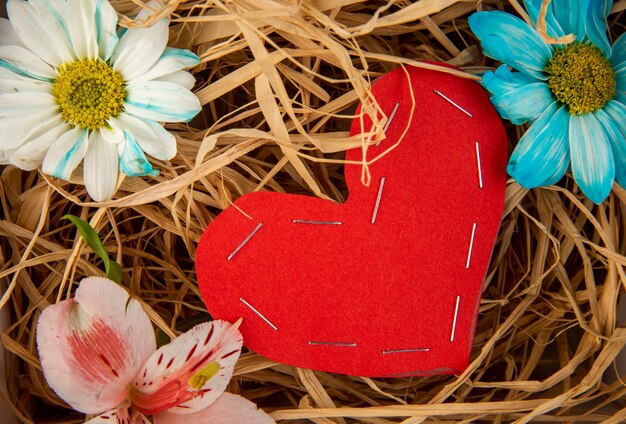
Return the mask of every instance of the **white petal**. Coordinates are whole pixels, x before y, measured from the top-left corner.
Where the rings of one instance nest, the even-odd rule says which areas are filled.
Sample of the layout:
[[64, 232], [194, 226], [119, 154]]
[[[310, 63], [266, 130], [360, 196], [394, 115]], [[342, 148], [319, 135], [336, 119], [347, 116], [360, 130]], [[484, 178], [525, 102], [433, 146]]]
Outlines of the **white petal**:
[[[66, 37], [68, 53], [72, 54], [73, 50], [71, 45], [67, 21], [68, 9], [67, 0], [28, 0], [29, 4], [42, 13], [48, 14], [52, 16], [61, 28]], [[74, 59], [73, 55], [71, 59]]]
[[166, 46], [168, 37], [168, 24], [167, 20], [161, 20], [146, 28], [136, 28], [128, 29], [121, 38], [112, 56], [113, 68], [121, 73], [126, 81], [130, 81], [138, 77], [148, 71], [156, 62], [163, 52]]
[[0, 94], [28, 91], [35, 91], [48, 93], [52, 93], [52, 84], [47, 82], [22, 76], [6, 68], [0, 67]]
[[127, 98], [124, 106], [126, 111], [140, 117], [162, 122], [189, 122], [201, 109], [201, 105], [197, 97], [188, 90], [176, 84], [168, 82], [152, 81], [130, 84], [127, 87]]
[[0, 18], [0, 40], [2, 40], [2, 44], [7, 45], [15, 45], [25, 47], [8, 19], [4, 18]]
[[26, 142], [41, 134], [59, 123], [59, 117], [56, 111], [50, 111], [48, 112], [40, 112], [0, 118], [0, 149], [5, 150], [17, 148]]
[[178, 414], [167, 411], [154, 415], [154, 424], [186, 424], [191, 423], [214, 424], [274, 424], [275, 420], [261, 410], [252, 402], [240, 396], [228, 393], [223, 393], [215, 402], [206, 408], [198, 412], [191, 414]]
[[0, 117], [37, 113], [39, 112], [44, 113], [58, 108], [55, 100], [51, 94], [43, 92], [14, 92], [0, 95]]
[[584, 115], [570, 115], [569, 136], [572, 172], [575, 180], [585, 195], [596, 204], [600, 204], [610, 193], [615, 179], [615, 164], [609, 137], [602, 124], [592, 112]]
[[173, 73], [162, 76], [153, 80], [154, 81], [162, 81], [174, 83], [183, 87], [190, 90], [194, 87], [196, 80], [194, 76], [190, 73], [186, 71], [181, 70]]
[[151, 129], [155, 136], [153, 139], [143, 139], [138, 141], [143, 150], [150, 155], [158, 159], [165, 160], [171, 160], [176, 154], [177, 148], [175, 136], [164, 128], [161, 124], [152, 120], [145, 120], [145, 121]]
[[89, 138], [89, 146], [84, 159], [84, 183], [88, 193], [96, 201], [105, 201], [110, 199], [114, 194], [117, 182], [119, 157], [116, 145], [108, 142], [103, 139], [99, 131], [93, 131]]
[[75, 55], [79, 59], [93, 59], [97, 57], [99, 53], [97, 41], [97, 37], [95, 17], [95, 12], [96, 4], [91, 0], [68, 0], [68, 14], [67, 19], [71, 41]]
[[44, 173], [64, 180], [68, 180], [74, 170], [84, 158], [88, 147], [88, 131], [84, 129], [76, 127], [60, 136], [50, 147], [44, 159], [42, 169]]
[[197, 65], [199, 63], [199, 59], [195, 54], [188, 50], [173, 48], [166, 48], [155, 64], [149, 70], [132, 81], [131, 82], [152, 80], [177, 71]]
[[90, 277], [82, 280], [73, 299], [62, 301], [46, 308], [41, 314], [37, 327], [37, 345], [44, 374], [51, 388], [72, 407], [80, 412], [98, 414], [116, 407], [127, 397], [130, 382], [138, 370], [155, 348], [154, 333], [149, 319], [137, 300], [131, 299], [125, 289], [108, 279], [97, 277]]
[[42, 134], [25, 143], [14, 152], [10, 158], [10, 163], [24, 170], [32, 170], [37, 169], [41, 165], [49, 147], [64, 133], [71, 129], [66, 123], [59, 120], [57, 124]]
[[96, 0], [96, 18], [97, 38], [99, 50], [99, 54], [102, 59], [107, 60], [110, 58], [119, 41], [116, 31], [117, 27], [117, 14], [115, 10], [111, 5], [108, 0]]
[[46, 62], [54, 66], [58, 66], [73, 59], [73, 53], [64, 29], [60, 21], [46, 8], [42, 7], [38, 7], [21, 0], [9, 0], [7, 3], [7, 11], [12, 24], [15, 30], [24, 44], [34, 53]]
[[[242, 337], [236, 326], [224, 321], [215, 321], [198, 325], [155, 352], [148, 360], [133, 382], [133, 404], [141, 410], [154, 414], [165, 410], [176, 413], [187, 414], [202, 410], [215, 401], [225, 389], [232, 375], [234, 366], [239, 356], [242, 345]], [[197, 386], [193, 387], [191, 382], [193, 377]], [[177, 387], [176, 393], [172, 393], [171, 387]]]
[[15, 152], [16, 149], [12, 148], [14, 149], [8, 149], [6, 150], [0, 149], [0, 165], [6, 165], [10, 164], [10, 159], [11, 155]]
[[141, 149], [150, 156], [163, 160], [168, 160], [174, 157], [176, 153], [176, 140], [173, 134], [164, 129], [163, 126], [153, 121], [141, 119], [127, 113], [123, 113], [115, 118], [111, 118], [109, 122], [112, 127], [123, 128], [129, 130], [134, 137]]
[[3, 45], [0, 48], [0, 66], [10, 69], [14, 72], [35, 78], [47, 80], [54, 79], [57, 75], [56, 71], [28, 49], [19, 46]]
[[103, 139], [110, 143], [118, 144], [124, 141], [124, 135], [122, 130], [118, 128], [113, 127], [109, 128], [103, 127], [99, 130]]

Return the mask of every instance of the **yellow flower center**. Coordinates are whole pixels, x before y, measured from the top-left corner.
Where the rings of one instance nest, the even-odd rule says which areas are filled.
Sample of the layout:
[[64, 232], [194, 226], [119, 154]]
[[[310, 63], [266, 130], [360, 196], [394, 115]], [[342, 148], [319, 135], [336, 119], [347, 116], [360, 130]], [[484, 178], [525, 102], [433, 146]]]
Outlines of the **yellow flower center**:
[[616, 95], [616, 76], [609, 60], [604, 57], [601, 50], [593, 45], [576, 42], [557, 49], [545, 70], [549, 77], [548, 86], [557, 100], [566, 106], [571, 114], [579, 115], [591, 112], [601, 108]]
[[126, 96], [124, 81], [120, 73], [114, 70], [104, 62], [99, 60], [80, 60], [65, 64], [58, 69], [59, 74], [53, 86], [53, 94], [57, 101], [63, 118], [68, 122], [82, 128], [94, 130], [105, 126], [109, 118], [119, 115], [123, 109], [123, 103]]
[[209, 380], [218, 373], [221, 367], [218, 362], [212, 362], [207, 365], [201, 369], [191, 377], [188, 381], [189, 386], [194, 389], [198, 390], [202, 389], [208, 380]]

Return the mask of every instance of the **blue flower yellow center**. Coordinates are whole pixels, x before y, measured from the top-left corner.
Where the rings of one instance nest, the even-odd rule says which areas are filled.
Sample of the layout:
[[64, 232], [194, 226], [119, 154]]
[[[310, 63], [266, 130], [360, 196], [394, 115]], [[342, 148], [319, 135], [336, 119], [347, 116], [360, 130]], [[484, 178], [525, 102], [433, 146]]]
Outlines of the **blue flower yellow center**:
[[58, 69], [58, 74], [53, 87], [53, 93], [59, 106], [61, 114], [65, 121], [79, 127], [94, 130], [105, 126], [109, 118], [119, 115], [123, 109], [123, 103], [126, 96], [125, 83], [120, 73], [114, 70], [107, 64], [100, 60], [80, 60], [65, 64]]
[[548, 86], [555, 97], [559, 102], [566, 106], [570, 114], [579, 115], [592, 112], [601, 108], [616, 96], [616, 76], [609, 60], [604, 57], [601, 50], [593, 45], [576, 42], [557, 49], [545, 70], [548, 75]]

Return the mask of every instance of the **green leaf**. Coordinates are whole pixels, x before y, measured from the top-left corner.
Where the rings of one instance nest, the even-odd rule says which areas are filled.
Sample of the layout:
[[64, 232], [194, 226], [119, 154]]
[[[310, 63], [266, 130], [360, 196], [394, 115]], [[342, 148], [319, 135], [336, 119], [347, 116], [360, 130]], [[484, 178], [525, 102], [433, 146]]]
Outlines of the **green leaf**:
[[120, 284], [122, 283], [122, 269], [120, 265], [116, 261], [110, 260], [109, 261], [109, 268], [105, 269], [107, 278], [108, 278], [117, 283]]
[[107, 252], [97, 233], [89, 223], [73, 215], [69, 214], [62, 217], [69, 220], [76, 226], [87, 245], [105, 262], [105, 267], [108, 268], [108, 264], [110, 260]]
[[71, 221], [77, 228], [86, 243], [104, 262], [106, 277], [117, 283], [121, 283], [122, 279], [122, 271], [121, 267], [117, 262], [110, 260], [107, 252], [97, 233], [89, 223], [71, 214], [67, 214], [63, 218]]

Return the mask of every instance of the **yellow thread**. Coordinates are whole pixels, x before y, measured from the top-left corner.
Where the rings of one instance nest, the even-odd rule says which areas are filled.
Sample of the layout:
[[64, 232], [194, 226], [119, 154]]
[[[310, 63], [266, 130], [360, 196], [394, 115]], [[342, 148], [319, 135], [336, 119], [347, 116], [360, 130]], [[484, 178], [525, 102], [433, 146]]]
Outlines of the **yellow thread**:
[[208, 380], [209, 380], [219, 372], [220, 368], [219, 363], [215, 362], [211, 362], [200, 370], [189, 379], [188, 383], [191, 388], [198, 390], [202, 389]]
[[570, 114], [580, 115], [600, 109], [616, 95], [615, 73], [608, 59], [604, 57], [601, 50], [594, 45], [575, 42], [564, 47], [557, 49], [545, 70], [549, 77], [548, 86], [557, 100], [566, 106]]
[[94, 130], [105, 126], [109, 118], [119, 115], [123, 109], [123, 103], [126, 96], [126, 91], [124, 87], [124, 81], [120, 73], [114, 70], [104, 62], [99, 60], [81, 60], [65, 64], [59, 68], [59, 75], [54, 83], [53, 92], [58, 104], [63, 118], [68, 122], [79, 127]]

